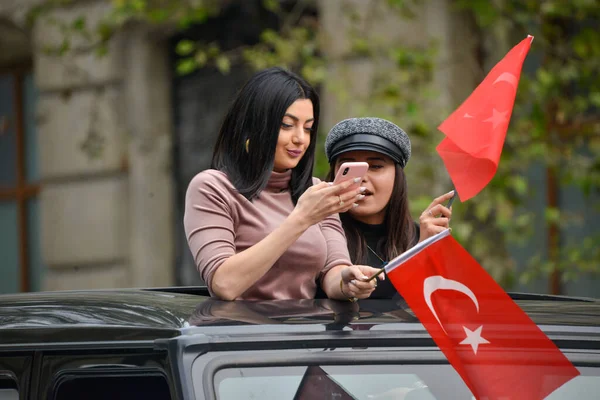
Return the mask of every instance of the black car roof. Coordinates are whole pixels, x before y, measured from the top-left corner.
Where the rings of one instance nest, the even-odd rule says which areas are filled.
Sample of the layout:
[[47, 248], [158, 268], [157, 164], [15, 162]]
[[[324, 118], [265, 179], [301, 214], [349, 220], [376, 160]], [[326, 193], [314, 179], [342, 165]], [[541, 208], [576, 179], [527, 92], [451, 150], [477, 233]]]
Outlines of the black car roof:
[[[394, 323], [419, 323], [402, 299], [388, 300], [364, 300], [354, 303], [326, 299], [306, 300], [290, 300], [255, 302], [240, 301], [228, 302], [210, 298], [205, 288], [167, 288], [150, 290], [144, 289], [96, 290], [30, 293], [0, 296], [0, 343], [11, 343], [27, 341], [27, 332], [40, 334], [44, 333], [46, 341], [54, 336], [58, 339], [66, 329], [86, 329], [80, 340], [102, 340], [106, 338], [151, 339], [177, 336], [195, 326], [200, 327], [246, 325], [324, 325], [331, 329], [348, 326], [360, 329], [366, 325], [388, 325]], [[594, 333], [600, 333], [600, 300], [524, 294], [511, 294], [517, 303], [538, 325], [593, 328]]]

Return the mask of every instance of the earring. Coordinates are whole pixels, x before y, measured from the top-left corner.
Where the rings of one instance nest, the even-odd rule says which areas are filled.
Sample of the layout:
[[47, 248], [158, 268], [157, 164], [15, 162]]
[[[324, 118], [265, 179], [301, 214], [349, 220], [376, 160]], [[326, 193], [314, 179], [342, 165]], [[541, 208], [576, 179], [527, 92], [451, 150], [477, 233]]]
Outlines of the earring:
[[249, 152], [249, 139], [247, 139], [245, 143], [245, 149], [248, 154]]

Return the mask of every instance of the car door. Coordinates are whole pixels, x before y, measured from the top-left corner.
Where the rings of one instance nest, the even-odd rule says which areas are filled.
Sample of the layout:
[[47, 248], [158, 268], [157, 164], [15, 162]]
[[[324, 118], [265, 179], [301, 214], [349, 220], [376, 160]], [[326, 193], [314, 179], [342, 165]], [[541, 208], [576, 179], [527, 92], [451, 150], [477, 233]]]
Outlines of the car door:
[[[472, 399], [472, 394], [459, 375], [449, 363], [443, 353], [428, 341], [409, 334], [373, 337], [352, 332], [326, 333], [314, 335], [291, 333], [283, 334], [266, 334], [242, 337], [236, 340], [230, 335], [207, 339], [199, 336], [196, 344], [193, 338], [179, 345], [183, 352], [183, 376], [190, 378], [184, 381], [184, 399], [200, 400], [286, 399], [293, 400], [316, 399], [344, 400], [405, 399]], [[569, 342], [561, 349], [581, 373], [553, 392], [546, 400], [564, 400], [569, 399], [588, 400], [597, 399], [600, 392], [600, 341], [591, 340], [587, 342]], [[540, 363], [530, 368], [543, 367], [543, 358]]]

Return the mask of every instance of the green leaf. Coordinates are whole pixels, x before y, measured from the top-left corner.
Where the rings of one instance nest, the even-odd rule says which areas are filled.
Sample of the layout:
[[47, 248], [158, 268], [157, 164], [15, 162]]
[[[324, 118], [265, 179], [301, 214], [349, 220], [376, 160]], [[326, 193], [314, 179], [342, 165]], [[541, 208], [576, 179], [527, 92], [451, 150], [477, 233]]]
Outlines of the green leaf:
[[112, 6], [116, 9], [124, 8], [126, 5], [126, 1], [128, 0], [112, 0]]
[[517, 175], [512, 177], [510, 182], [516, 193], [520, 195], [525, 195], [527, 192], [528, 187], [527, 180], [522, 176]]
[[176, 69], [177, 69], [177, 73], [180, 75], [186, 75], [192, 72], [198, 68], [197, 64], [194, 58], [187, 58], [182, 60], [178, 61]]
[[211, 42], [207, 49], [207, 54], [209, 58], [214, 58], [218, 56], [220, 52], [220, 49], [218, 44], [214, 42], [212, 44]]
[[154, 9], [148, 12], [148, 17], [151, 22], [156, 23], [161, 23], [165, 21], [169, 18], [169, 14], [170, 15], [168, 11], [163, 9]]
[[540, 84], [547, 87], [552, 86], [555, 80], [555, 78], [550, 72], [545, 69], [541, 68], [539, 68], [537, 72], [537, 74], [538, 80]]
[[179, 41], [176, 46], [176, 53], [181, 56], [186, 56], [191, 54], [195, 49], [195, 44], [193, 41], [184, 39]]
[[492, 210], [492, 206], [491, 203], [480, 203], [476, 204], [475, 214], [480, 221], [486, 220], [487, 218], [490, 214]]
[[199, 7], [201, 8], [196, 8], [191, 15], [190, 21], [193, 23], [204, 23], [208, 18], [210, 14], [209, 13], [208, 9], [207, 9], [203, 7]]
[[222, 74], [228, 74], [230, 71], [231, 67], [231, 63], [228, 57], [224, 56], [225, 55], [221, 55], [216, 58], [215, 62], [218, 69]]
[[560, 210], [556, 208], [553, 208], [549, 207], [545, 209], [545, 220], [550, 223], [557, 223], [560, 221], [561, 215]]
[[483, 27], [488, 27], [496, 23], [500, 16], [500, 14], [494, 6], [495, 3], [491, 2], [488, 0], [457, 0], [457, 7], [465, 9], [470, 9], [473, 13], [478, 23]]
[[85, 17], [81, 16], [79, 17], [73, 21], [72, 26], [73, 29], [78, 31], [82, 31], [84, 30], [86, 26], [86, 22]]
[[357, 55], [368, 55], [370, 52], [370, 41], [364, 38], [356, 38], [352, 43], [352, 51]]
[[276, 12], [280, 11], [280, 4], [279, 0], [263, 0], [262, 3], [264, 8], [272, 12]]
[[105, 56], [108, 52], [108, 46], [105, 44], [103, 44], [96, 47], [95, 52], [96, 56], [100, 58], [101, 57]]
[[594, 107], [600, 108], [600, 92], [593, 92], [589, 94], [589, 99], [591, 103]]
[[97, 32], [99, 36], [101, 41], [105, 42], [109, 40], [112, 36], [114, 33], [114, 26], [106, 22], [105, 22], [98, 24]]
[[278, 41], [279, 35], [276, 31], [269, 29], [265, 29], [261, 34], [261, 40], [266, 43], [270, 44], [274, 44]]
[[205, 51], [202, 51], [200, 50], [195, 53], [195, 59], [199, 67], [202, 67], [206, 65], [208, 61], [208, 56]]
[[70, 49], [71, 47], [71, 43], [69, 39], [68, 38], [64, 38], [61, 44], [58, 48], [57, 50], [57, 54], [60, 56], [62, 56], [67, 53]]
[[145, 10], [147, 5], [146, 1], [144, 0], [131, 0], [130, 4], [132, 9], [138, 12], [141, 12]]

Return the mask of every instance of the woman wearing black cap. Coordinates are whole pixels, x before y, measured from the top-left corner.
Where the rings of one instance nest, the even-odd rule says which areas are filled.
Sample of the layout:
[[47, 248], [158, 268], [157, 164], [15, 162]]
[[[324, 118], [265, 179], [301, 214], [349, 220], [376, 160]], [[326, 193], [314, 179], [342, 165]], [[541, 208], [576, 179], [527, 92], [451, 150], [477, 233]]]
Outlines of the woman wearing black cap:
[[[415, 223], [410, 216], [407, 195], [407, 185], [403, 169], [411, 156], [411, 145], [407, 134], [400, 128], [391, 122], [377, 118], [352, 118], [340, 122], [332, 128], [326, 139], [325, 148], [330, 166], [328, 180], [332, 180], [341, 164], [348, 161], [361, 161], [368, 162], [370, 167], [361, 184], [365, 188], [365, 197], [359, 206], [340, 215], [347, 240], [352, 263], [369, 265], [378, 269], [385, 262], [394, 258], [419, 242], [448, 228], [452, 211], [442, 204], [453, 196], [452, 191], [435, 199], [420, 216], [419, 221], [420, 225]], [[375, 290], [369, 298], [390, 298], [397, 292], [389, 280], [384, 280]]]

